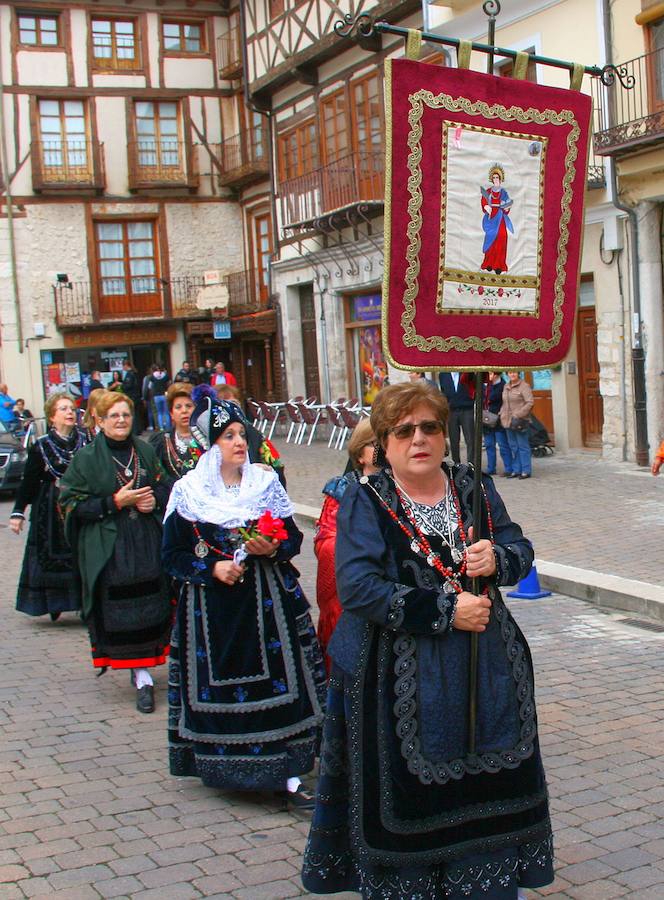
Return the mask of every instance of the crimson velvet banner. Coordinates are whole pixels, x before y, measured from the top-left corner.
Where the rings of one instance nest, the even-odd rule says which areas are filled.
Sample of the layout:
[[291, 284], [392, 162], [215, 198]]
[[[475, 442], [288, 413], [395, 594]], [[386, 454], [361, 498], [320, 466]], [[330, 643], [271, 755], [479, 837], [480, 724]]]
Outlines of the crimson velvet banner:
[[578, 289], [591, 105], [591, 98], [576, 91], [553, 88], [507, 78], [402, 59], [386, 61], [385, 84], [387, 125], [385, 274], [383, 292], [383, 340], [388, 358], [395, 367], [411, 369], [499, 370], [543, 368], [558, 364], [566, 356], [573, 331]]

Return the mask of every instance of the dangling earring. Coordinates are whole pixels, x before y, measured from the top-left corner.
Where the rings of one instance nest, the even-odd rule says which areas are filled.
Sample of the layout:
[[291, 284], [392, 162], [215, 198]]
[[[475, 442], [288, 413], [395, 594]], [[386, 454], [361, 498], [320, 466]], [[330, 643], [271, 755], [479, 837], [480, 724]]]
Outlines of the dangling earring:
[[384, 468], [387, 462], [384, 451], [381, 445], [377, 442], [374, 446], [374, 450], [372, 458], [372, 465], [376, 468]]

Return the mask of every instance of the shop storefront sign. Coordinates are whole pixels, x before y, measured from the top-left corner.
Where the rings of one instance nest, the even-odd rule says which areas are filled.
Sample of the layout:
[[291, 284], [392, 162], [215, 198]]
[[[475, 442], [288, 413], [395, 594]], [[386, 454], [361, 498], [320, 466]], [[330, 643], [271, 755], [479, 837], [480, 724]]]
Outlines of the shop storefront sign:
[[381, 316], [381, 294], [366, 295], [353, 298], [353, 311], [352, 318], [356, 321], [379, 321]]
[[136, 328], [100, 329], [65, 332], [64, 337], [64, 348], [98, 347], [107, 345], [173, 343], [176, 339], [176, 328], [170, 326], [166, 327], [158, 325], [148, 325]]

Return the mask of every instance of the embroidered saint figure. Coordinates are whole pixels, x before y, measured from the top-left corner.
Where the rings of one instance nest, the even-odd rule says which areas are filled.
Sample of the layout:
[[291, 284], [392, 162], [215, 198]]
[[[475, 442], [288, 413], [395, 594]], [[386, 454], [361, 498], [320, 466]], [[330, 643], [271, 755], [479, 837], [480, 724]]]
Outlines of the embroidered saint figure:
[[505, 179], [504, 169], [499, 164], [494, 164], [489, 171], [490, 186], [485, 189], [481, 187], [481, 206], [484, 214], [482, 223], [482, 227], [485, 235], [483, 246], [484, 259], [481, 266], [481, 270], [494, 271], [497, 275], [507, 271], [507, 232], [515, 233], [509, 216], [512, 205], [512, 201], [507, 191], [501, 186]]

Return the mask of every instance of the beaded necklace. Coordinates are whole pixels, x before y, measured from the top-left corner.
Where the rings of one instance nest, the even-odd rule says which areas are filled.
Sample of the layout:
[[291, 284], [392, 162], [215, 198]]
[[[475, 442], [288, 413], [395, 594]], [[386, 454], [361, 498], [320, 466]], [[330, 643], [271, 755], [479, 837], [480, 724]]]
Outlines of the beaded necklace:
[[165, 446], [166, 450], [167, 464], [176, 479], [181, 477], [184, 469], [189, 470], [194, 468], [201, 454], [201, 450], [193, 435], [188, 445], [178, 437], [176, 432], [174, 442], [169, 434], [165, 435]]
[[211, 551], [221, 557], [227, 559], [233, 559], [234, 554], [228, 554], [223, 552], [203, 538], [195, 522], [192, 527], [195, 535], [198, 541], [194, 548], [194, 554], [200, 559], [204, 559], [209, 553]]
[[[368, 476], [362, 476], [359, 480], [361, 484], [367, 485], [374, 493], [385, 510], [410, 541], [410, 546], [414, 553], [420, 552], [425, 558], [428, 565], [435, 569], [443, 576], [447, 592], [461, 593], [464, 589], [460, 579], [465, 573], [467, 566], [467, 560], [465, 554], [457, 571], [444, 565], [440, 557], [432, 548], [427, 538], [418, 526], [413, 514], [407, 505], [403, 501], [401, 492], [395, 483], [395, 488], [405, 514], [413, 532], [401, 520], [370, 482]], [[460, 535], [465, 547], [466, 537], [463, 527], [459, 500], [453, 480], [449, 477], [448, 481], [457, 513]], [[481, 485], [487, 511], [490, 539], [494, 544], [493, 524], [484, 486]]]
[[[74, 455], [86, 442], [84, 433], [75, 428], [76, 441], [70, 448], [59, 446], [55, 437], [64, 442], [68, 440], [51, 430], [41, 438], [37, 442], [45, 467], [53, 477], [57, 480], [63, 476]], [[73, 434], [68, 438], [71, 440]]]

